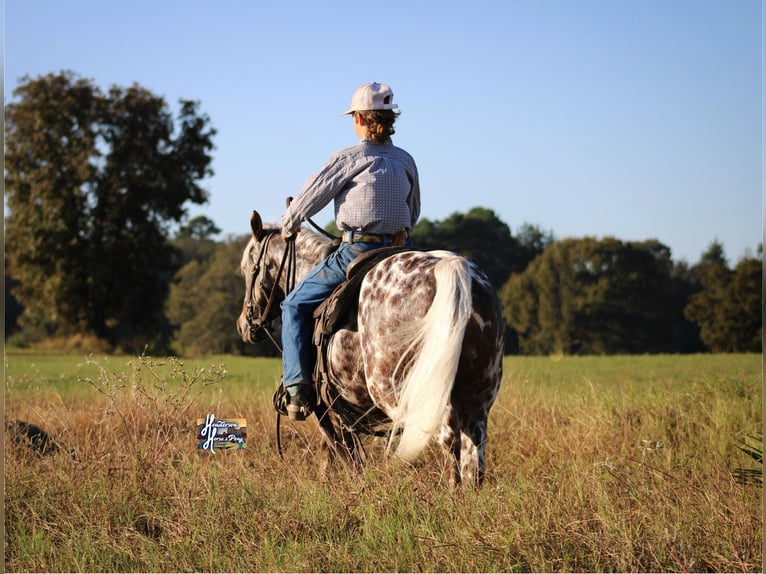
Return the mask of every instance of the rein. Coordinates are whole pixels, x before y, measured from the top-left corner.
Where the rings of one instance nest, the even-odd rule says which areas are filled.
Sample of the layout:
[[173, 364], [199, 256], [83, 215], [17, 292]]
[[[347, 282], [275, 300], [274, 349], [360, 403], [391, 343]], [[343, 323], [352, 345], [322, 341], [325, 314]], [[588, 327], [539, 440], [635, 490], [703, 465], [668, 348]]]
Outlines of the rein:
[[[295, 235], [287, 239], [285, 248], [281, 261], [265, 306], [259, 317], [255, 317], [253, 297], [256, 282], [260, 273], [261, 267], [270, 242], [277, 233], [275, 231], [269, 233], [261, 243], [258, 257], [251, 273], [250, 283], [246, 306], [246, 316], [252, 337], [262, 329], [281, 355], [283, 350], [273, 335], [268, 325], [268, 318], [276, 298], [276, 294], [283, 272], [285, 275], [285, 295], [291, 292], [295, 286], [296, 270], [297, 266], [296, 255]], [[281, 439], [281, 414], [278, 408], [278, 403], [284, 391], [281, 381], [274, 397], [274, 405], [277, 412], [276, 423], [276, 435], [278, 452], [281, 460], [283, 458]]]
[[[334, 242], [340, 241], [340, 237], [337, 237], [331, 233], [327, 231], [314, 222], [310, 217], [304, 217], [305, 221], [307, 222], [317, 231]], [[287, 206], [291, 204], [293, 197], [289, 196], [286, 200]]]
[[[296, 234], [286, 239], [286, 246], [281, 261], [265, 306], [259, 317], [255, 317], [253, 297], [256, 281], [260, 273], [262, 264], [271, 241], [278, 231], [270, 231], [261, 243], [257, 260], [251, 272], [249, 289], [247, 294], [246, 317], [253, 339], [258, 331], [262, 330], [273, 344], [281, 355], [284, 351], [273, 335], [268, 325], [268, 318], [276, 298], [276, 294], [283, 273], [285, 273], [285, 286], [284, 293], [286, 297], [295, 287], [297, 263], [296, 250]], [[276, 439], [279, 457], [284, 460], [281, 442], [281, 419], [280, 404], [286, 392], [281, 380], [272, 400], [276, 411]], [[335, 242], [340, 240], [319, 226], [310, 218], [305, 218], [314, 228]], [[288, 197], [286, 204], [290, 205], [293, 197]]]
[[255, 317], [253, 298], [253, 293], [265, 254], [272, 239], [277, 233], [272, 231], [265, 238], [260, 247], [258, 258], [251, 272], [250, 288], [247, 296], [246, 317], [250, 327], [250, 331], [253, 337], [258, 330], [263, 330], [281, 354], [282, 349], [275, 339], [267, 324], [270, 312], [276, 298], [276, 294], [283, 272], [286, 272], [285, 294], [291, 292], [295, 285], [296, 269], [297, 265], [296, 260], [295, 236], [288, 238], [281, 261], [265, 306], [259, 317]]
[[[286, 275], [285, 296], [291, 292], [295, 286], [296, 270], [296, 250], [295, 246], [296, 234], [286, 239], [286, 247], [265, 308], [259, 317], [255, 318], [253, 299], [253, 294], [256, 279], [260, 273], [261, 265], [272, 239], [278, 232], [271, 230], [261, 243], [258, 257], [252, 270], [246, 306], [246, 318], [250, 327], [251, 336], [255, 336], [258, 330], [263, 330], [280, 354], [284, 351], [274, 338], [267, 325], [269, 314], [273, 305], [276, 293], [283, 271], [287, 269]], [[310, 218], [306, 217], [306, 221], [312, 225], [316, 230], [335, 242], [341, 239], [321, 228]], [[286, 200], [287, 207], [292, 202], [293, 198], [289, 196]]]

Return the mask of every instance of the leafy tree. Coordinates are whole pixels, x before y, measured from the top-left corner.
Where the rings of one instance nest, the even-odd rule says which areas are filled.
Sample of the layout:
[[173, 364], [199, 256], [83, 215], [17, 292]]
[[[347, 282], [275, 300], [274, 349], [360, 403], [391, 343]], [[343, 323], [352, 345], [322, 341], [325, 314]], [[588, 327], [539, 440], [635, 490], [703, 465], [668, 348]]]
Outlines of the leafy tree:
[[717, 267], [728, 268], [728, 262], [725, 256], [724, 248], [722, 243], [716, 239], [710, 243], [706, 251], [701, 256], [698, 266], [702, 268]]
[[178, 238], [204, 239], [210, 239], [217, 234], [221, 233], [221, 229], [217, 227], [215, 223], [207, 217], [203, 215], [199, 215], [189, 220], [188, 222], [181, 226], [177, 235]]
[[172, 241], [172, 245], [176, 248], [176, 267], [179, 269], [194, 259], [201, 264], [208, 262], [219, 244], [211, 237], [221, 232], [214, 222], [205, 216], [196, 216], [180, 227], [175, 237]]
[[610, 237], [599, 240], [593, 238], [567, 239], [553, 243], [520, 274], [512, 276], [500, 292], [508, 325], [517, 331], [521, 351], [528, 354], [581, 353], [655, 352], [665, 350], [673, 340], [673, 294], [671, 277], [670, 249], [655, 240], [625, 243]]
[[689, 297], [692, 294], [702, 290], [702, 277], [707, 270], [713, 267], [727, 269], [729, 266], [725, 253], [723, 244], [716, 239], [709, 244], [706, 250], [702, 253], [698, 262], [682, 272], [689, 285], [690, 289]]
[[8, 275], [8, 262], [5, 258], [4, 298], [5, 330], [6, 341], [8, 336], [18, 329], [17, 321], [21, 314], [23, 309], [11, 292], [18, 284], [18, 281]]
[[672, 343], [663, 351], [673, 353], [695, 353], [704, 352], [706, 348], [700, 338], [700, 331], [698, 326], [686, 318], [684, 309], [692, 295], [701, 289], [698, 266], [690, 267], [686, 261], [682, 260], [674, 263], [671, 275], [671, 284], [672, 302], [670, 306], [674, 314]]
[[516, 236], [524, 256], [524, 263], [522, 268], [515, 272], [523, 271], [532, 260], [540, 254], [551, 244], [556, 240], [552, 231], [543, 231], [540, 227], [527, 223], [523, 223], [519, 228]]
[[412, 233], [413, 244], [424, 249], [443, 249], [456, 252], [469, 258], [482, 268], [488, 276], [493, 285], [499, 288], [507, 279], [510, 273], [522, 270], [528, 261], [524, 251], [517, 240], [511, 234], [510, 228], [498, 218], [494, 211], [480, 207], [474, 207], [467, 214], [454, 213], [441, 222], [424, 219], [417, 223]]
[[525, 354], [546, 354], [569, 346], [574, 337], [567, 327], [573, 321], [567, 316], [568, 310], [562, 307], [561, 301], [569, 298], [566, 294], [567, 286], [562, 284], [558, 270], [560, 266], [568, 264], [562, 259], [568, 256], [567, 250], [559, 248], [559, 243], [554, 243], [521, 274], [512, 275], [499, 292], [507, 325], [517, 333], [519, 351]]
[[175, 351], [181, 354], [194, 355], [217, 353], [246, 354], [275, 354], [270, 342], [260, 345], [245, 345], [237, 333], [235, 323], [241, 309], [244, 292], [244, 283], [239, 270], [240, 258], [250, 236], [244, 236], [229, 239], [215, 245], [208, 257], [190, 259], [176, 274], [171, 285], [167, 303], [167, 315], [173, 325], [175, 332], [172, 343]]
[[6, 219], [6, 253], [13, 276], [21, 282], [14, 293], [24, 307], [23, 322], [29, 328], [45, 334], [87, 333], [123, 345], [161, 344], [169, 329], [162, 311], [169, 281], [174, 271], [174, 250], [166, 240], [170, 222], [179, 222], [185, 215], [185, 203], [205, 203], [207, 194], [197, 182], [209, 175], [214, 132], [206, 115], [199, 115], [196, 102], [181, 100], [177, 119], [178, 129], [163, 99], [135, 84], [127, 89], [113, 87], [105, 94], [88, 80], [76, 78], [70, 71], [34, 79], [24, 78], [13, 94], [19, 100], [6, 106], [5, 126], [6, 146], [5, 180], [8, 215]]
[[702, 341], [712, 352], [760, 352], [762, 348], [762, 326], [763, 320], [762, 297], [762, 259], [752, 258], [743, 258], [732, 271], [723, 265], [711, 265], [704, 270], [701, 281], [703, 289], [692, 296], [684, 311], [687, 318], [699, 325]]

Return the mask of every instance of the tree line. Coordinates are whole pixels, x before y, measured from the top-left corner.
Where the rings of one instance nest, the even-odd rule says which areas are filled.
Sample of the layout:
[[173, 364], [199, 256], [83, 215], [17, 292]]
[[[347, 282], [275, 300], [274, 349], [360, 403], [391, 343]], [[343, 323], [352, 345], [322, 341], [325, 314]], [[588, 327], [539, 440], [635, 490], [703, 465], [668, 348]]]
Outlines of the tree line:
[[[140, 352], [148, 345], [152, 352], [273, 354], [271, 347], [243, 345], [233, 327], [245, 293], [239, 263], [248, 235], [212, 239], [221, 232], [208, 217], [187, 218], [186, 203], [204, 204], [208, 196], [198, 183], [210, 174], [215, 130], [196, 102], [182, 100], [175, 118], [164, 101], [137, 85], [103, 92], [91, 82], [66, 71], [33, 79], [25, 78], [14, 93], [19, 100], [6, 106], [5, 333], [11, 343], [30, 344], [42, 341], [81, 342], [127, 352]], [[439, 221], [421, 220], [411, 234], [414, 244], [421, 249], [447, 249], [466, 255], [484, 269], [501, 296], [507, 327], [507, 352], [529, 354], [604, 354], [623, 353], [760, 352], [762, 336], [762, 246], [730, 267], [721, 244], [714, 240], [696, 265], [672, 261], [670, 249], [657, 240], [625, 242], [613, 237], [555, 238], [554, 233], [526, 223], [514, 233], [491, 209], [477, 207]]]

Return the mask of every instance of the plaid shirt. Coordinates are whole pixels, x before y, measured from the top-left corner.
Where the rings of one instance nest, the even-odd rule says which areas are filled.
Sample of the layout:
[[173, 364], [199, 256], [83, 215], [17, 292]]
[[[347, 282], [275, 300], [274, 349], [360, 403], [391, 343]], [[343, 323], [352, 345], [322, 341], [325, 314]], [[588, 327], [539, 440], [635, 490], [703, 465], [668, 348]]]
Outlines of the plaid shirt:
[[390, 140], [380, 145], [364, 138], [359, 144], [335, 153], [320, 170], [306, 182], [297, 198], [293, 201], [282, 217], [281, 224], [284, 231], [289, 234], [296, 232], [305, 218], [313, 216], [334, 200], [336, 223], [341, 231], [359, 231], [378, 234], [393, 234], [403, 228], [412, 229], [420, 214], [420, 192], [417, 168], [413, 159], [406, 151], [393, 145]]

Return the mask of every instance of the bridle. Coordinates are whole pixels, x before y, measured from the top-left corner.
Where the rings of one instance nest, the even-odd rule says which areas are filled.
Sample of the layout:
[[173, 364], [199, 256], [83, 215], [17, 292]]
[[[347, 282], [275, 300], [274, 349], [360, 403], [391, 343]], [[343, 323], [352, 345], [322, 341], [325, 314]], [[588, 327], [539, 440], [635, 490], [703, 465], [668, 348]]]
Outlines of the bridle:
[[[274, 303], [282, 274], [286, 270], [286, 280], [284, 295], [286, 296], [295, 288], [296, 268], [296, 250], [295, 243], [297, 234], [294, 234], [286, 239], [286, 247], [270, 293], [268, 293], [266, 305], [258, 318], [255, 314], [254, 294], [256, 278], [260, 275], [261, 267], [270, 243], [275, 235], [281, 233], [274, 229], [263, 230], [260, 244], [259, 253], [251, 273], [248, 289], [246, 295], [246, 309], [245, 316], [248, 326], [251, 339], [254, 340], [257, 333], [262, 330], [275, 346], [279, 353], [282, 354], [282, 349], [271, 332], [269, 325], [269, 314]], [[339, 239], [318, 226], [311, 218], [305, 217], [306, 221], [323, 234], [334, 241]], [[289, 207], [293, 198], [287, 196], [285, 204]], [[266, 293], [260, 281], [259, 290]]]
[[250, 278], [248, 290], [246, 294], [245, 311], [245, 316], [250, 333], [251, 339], [255, 339], [257, 332], [262, 330], [281, 354], [282, 349], [271, 332], [269, 316], [273, 305], [276, 299], [276, 294], [283, 273], [285, 273], [285, 295], [291, 292], [295, 285], [296, 265], [295, 234], [287, 239], [285, 249], [276, 275], [271, 290], [267, 295], [267, 304], [256, 318], [254, 296], [257, 280], [259, 290], [266, 293], [262, 280], [258, 281], [266, 253], [272, 240], [279, 232], [275, 230], [268, 230], [260, 243], [258, 256], [250, 273]]

